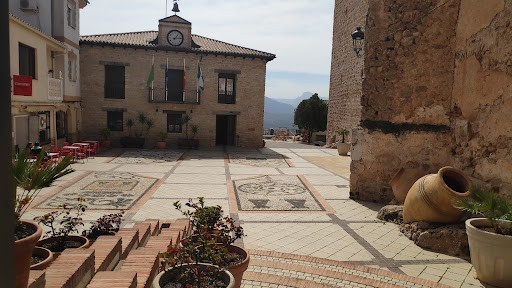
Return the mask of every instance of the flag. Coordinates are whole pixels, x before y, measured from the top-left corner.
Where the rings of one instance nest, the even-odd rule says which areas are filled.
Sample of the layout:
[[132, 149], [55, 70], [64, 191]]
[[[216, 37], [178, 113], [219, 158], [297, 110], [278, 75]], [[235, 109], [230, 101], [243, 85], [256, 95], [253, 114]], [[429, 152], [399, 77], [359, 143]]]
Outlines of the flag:
[[152, 63], [149, 75], [147, 81], [147, 87], [152, 87], [154, 79], [154, 57], [153, 55], [152, 62]]
[[205, 89], [204, 88], [204, 82], [203, 75], [200, 64], [200, 60], [198, 63], [197, 76], [197, 91]]

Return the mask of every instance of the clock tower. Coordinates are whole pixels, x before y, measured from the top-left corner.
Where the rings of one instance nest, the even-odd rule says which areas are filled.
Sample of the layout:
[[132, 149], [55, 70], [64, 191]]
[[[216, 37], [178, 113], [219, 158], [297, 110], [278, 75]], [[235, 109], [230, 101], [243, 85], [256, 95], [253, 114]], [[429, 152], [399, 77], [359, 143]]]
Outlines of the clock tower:
[[[191, 22], [188, 21], [175, 14], [175, 15], [170, 16], [159, 20], [158, 45], [161, 46], [167, 46], [177, 48], [181, 48], [190, 49], [192, 45], [191, 32]], [[173, 12], [179, 12], [178, 6], [176, 2], [174, 5]]]

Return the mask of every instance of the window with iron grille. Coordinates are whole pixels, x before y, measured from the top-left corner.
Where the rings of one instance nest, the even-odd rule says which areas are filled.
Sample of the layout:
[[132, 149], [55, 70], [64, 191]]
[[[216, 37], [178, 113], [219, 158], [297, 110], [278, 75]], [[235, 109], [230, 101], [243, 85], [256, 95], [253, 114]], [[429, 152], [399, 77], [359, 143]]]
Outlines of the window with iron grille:
[[218, 103], [231, 104], [235, 104], [236, 100], [236, 84], [235, 86], [236, 79], [236, 75], [234, 74], [219, 74], [218, 83]]
[[112, 131], [123, 131], [123, 111], [107, 111], [107, 127]]
[[76, 25], [77, 21], [76, 22], [77, 16], [77, 6], [75, 2], [73, 1], [68, 1], [67, 6], [67, 22], [68, 26], [74, 29], [76, 29]]
[[36, 76], [35, 67], [36, 66], [35, 59], [35, 49], [29, 46], [19, 43], [19, 75], [33, 76], [31, 77], [36, 80]]
[[105, 92], [105, 98], [120, 99], [125, 99], [125, 67], [116, 65], [105, 65], [105, 89], [104, 94]]
[[182, 121], [181, 121], [183, 113], [181, 112], [168, 112], [167, 115], [167, 132], [172, 133], [182, 133]]

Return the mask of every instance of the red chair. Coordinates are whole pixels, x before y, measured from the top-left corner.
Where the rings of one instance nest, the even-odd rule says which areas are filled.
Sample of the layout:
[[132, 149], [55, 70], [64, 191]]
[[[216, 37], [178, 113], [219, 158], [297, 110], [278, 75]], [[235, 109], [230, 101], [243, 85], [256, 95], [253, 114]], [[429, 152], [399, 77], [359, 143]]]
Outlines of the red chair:
[[85, 149], [87, 154], [89, 155], [87, 156], [94, 158], [92, 155], [94, 155], [95, 157], [97, 148], [96, 145], [98, 144], [94, 143], [90, 143], [89, 146], [88, 145], [86, 149]]
[[72, 145], [68, 142], [64, 142], [64, 144], [63, 142], [64, 146], [68, 146]]
[[86, 148], [85, 148], [81, 145], [74, 143], [71, 145], [79, 148], [77, 149], [73, 149], [74, 151], [74, 157], [76, 161], [78, 160], [82, 160], [82, 163], [85, 163], [84, 159], [88, 158], [87, 157], [87, 153]]

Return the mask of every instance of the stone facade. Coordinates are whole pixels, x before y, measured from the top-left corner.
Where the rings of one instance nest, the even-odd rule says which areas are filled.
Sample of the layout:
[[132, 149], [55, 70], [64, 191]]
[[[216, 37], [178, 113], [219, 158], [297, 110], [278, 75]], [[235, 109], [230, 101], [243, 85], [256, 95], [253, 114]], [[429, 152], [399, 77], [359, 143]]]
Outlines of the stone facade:
[[[329, 144], [340, 139], [335, 139], [336, 131], [344, 128], [348, 130], [359, 125], [361, 117], [361, 93], [363, 69], [363, 57], [357, 57], [353, 49], [351, 34], [357, 27], [364, 27], [368, 8], [368, 0], [336, 0], [335, 5], [332, 55], [329, 97], [329, 104], [327, 130], [327, 140]], [[349, 142], [351, 135], [348, 135]]]
[[[83, 114], [84, 115], [82, 123], [84, 138], [99, 139], [99, 131], [107, 126], [107, 111], [116, 108], [124, 110], [124, 120], [136, 117], [138, 112], [143, 112], [155, 121], [155, 127], [151, 129], [146, 139], [146, 148], [152, 148], [157, 140], [158, 133], [167, 129], [167, 111], [183, 111], [191, 117], [190, 123], [199, 125], [197, 136], [201, 148], [216, 146], [216, 115], [236, 115], [236, 131], [237, 145], [243, 147], [260, 147], [262, 142], [265, 77], [266, 73], [266, 60], [257, 58], [226, 56], [168, 50], [123, 48], [95, 45], [81, 45], [82, 86], [81, 86]], [[153, 56], [155, 65], [154, 86], [164, 87], [166, 62], [169, 61], [169, 68], [183, 69], [183, 63], [185, 59], [186, 91], [195, 93], [197, 85], [197, 65], [202, 55], [201, 66], [204, 79], [204, 85], [199, 104], [167, 103], [154, 103], [149, 101], [149, 93], [146, 85]], [[105, 63], [120, 63], [125, 65], [125, 99], [106, 99], [104, 95]], [[218, 104], [218, 74], [223, 71], [236, 71], [236, 104]], [[167, 143], [175, 146], [178, 138], [184, 138], [186, 132], [181, 133], [168, 133]], [[119, 138], [128, 134], [126, 128], [120, 132], [111, 132], [112, 145], [119, 145]]]
[[[370, 0], [365, 28], [364, 77], [362, 88], [360, 127], [354, 130], [352, 135], [351, 196], [358, 199], [384, 202], [392, 199], [393, 195], [388, 182], [401, 167], [419, 168], [430, 174], [443, 166], [450, 165], [462, 169], [477, 182], [484, 181], [503, 191], [510, 191], [512, 186], [512, 126], [505, 121], [512, 111], [512, 41], [512, 2], [500, 0], [487, 1], [484, 9], [477, 0], [424, 1], [396, 0]], [[334, 36], [338, 29], [346, 29], [335, 25]], [[343, 13], [343, 9], [336, 8], [336, 13]], [[341, 1], [343, 5], [352, 5], [347, 1]]]

